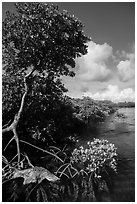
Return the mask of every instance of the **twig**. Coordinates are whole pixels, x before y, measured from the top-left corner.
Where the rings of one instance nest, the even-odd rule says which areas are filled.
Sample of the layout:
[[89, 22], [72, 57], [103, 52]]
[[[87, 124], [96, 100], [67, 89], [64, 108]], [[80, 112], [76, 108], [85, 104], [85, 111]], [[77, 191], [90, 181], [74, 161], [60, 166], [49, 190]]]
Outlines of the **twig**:
[[78, 173], [77, 171], [73, 176], [72, 174], [72, 178], [74, 178]]
[[9, 124], [11, 121], [10, 119], [9, 122], [7, 124], [3, 125], [2, 129], [9, 125]]
[[16, 169], [18, 168], [11, 166], [11, 164], [5, 161], [2, 162], [4, 163], [10, 167], [10, 168], [18, 170]]
[[8, 163], [8, 160], [6, 159], [7, 158], [2, 155], [2, 159], [3, 163], [4, 161]]
[[[50, 150], [54, 152], [53, 153], [57, 155], [57, 154], [61, 152], [62, 153], [66, 156], [67, 156], [67, 154], [57, 147], [53, 146], [49, 146], [49, 148], [54, 148]], [[58, 150], [56, 153], [55, 150]], [[64, 161], [65, 161], [65, 160], [64, 159]]]
[[58, 173], [59, 170], [63, 167], [69, 164], [70, 163], [66, 163], [64, 164], [58, 168], [59, 169], [55, 172]]
[[70, 162], [70, 167], [78, 174], [79, 173], [77, 169], [73, 167], [71, 163]]
[[67, 145], [66, 143], [62, 150], [63, 151], [64, 151]]
[[67, 177], [68, 178], [70, 178], [66, 173], [58, 171], [60, 172], [57, 173], [60, 173], [61, 175], [61, 173]]
[[27, 159], [28, 163], [31, 167], [34, 167], [30, 161], [27, 155], [26, 154], [25, 152], [25, 158]]
[[14, 135], [5, 147], [4, 150], [5, 151], [6, 150], [8, 146], [12, 141], [13, 140], [15, 139]]
[[72, 179], [72, 175], [69, 167], [68, 166], [68, 170], [71, 177]]
[[83, 172], [84, 173], [87, 175], [88, 175], [88, 173], [82, 169], [82, 170], [79, 171], [79, 173]]
[[64, 169], [61, 173], [60, 176], [61, 178], [62, 175], [69, 166], [71, 164], [69, 163]]
[[49, 146], [49, 148], [51, 148], [55, 149], [59, 151], [60, 151], [62, 150], [57, 147], [53, 146]]
[[[17, 154], [8, 162], [10, 163], [19, 155]], [[20, 154], [24, 156], [22, 153]]]

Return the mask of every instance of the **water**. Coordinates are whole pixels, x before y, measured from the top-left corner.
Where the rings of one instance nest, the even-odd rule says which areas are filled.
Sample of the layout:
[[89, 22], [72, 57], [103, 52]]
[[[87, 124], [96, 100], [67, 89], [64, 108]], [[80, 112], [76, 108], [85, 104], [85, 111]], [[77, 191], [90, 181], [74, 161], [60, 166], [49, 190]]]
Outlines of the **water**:
[[113, 176], [113, 189], [111, 189], [110, 198], [112, 202], [134, 202], [135, 200], [135, 108], [121, 108], [117, 111], [124, 114], [125, 114], [126, 118], [116, 118], [114, 113], [103, 122], [97, 125], [96, 128], [92, 127], [89, 128], [83, 133], [82, 138], [80, 141], [80, 144], [84, 145], [84, 143], [92, 139], [92, 138], [107, 139], [109, 142], [114, 143], [117, 148], [118, 158], [118, 171], [117, 175]]

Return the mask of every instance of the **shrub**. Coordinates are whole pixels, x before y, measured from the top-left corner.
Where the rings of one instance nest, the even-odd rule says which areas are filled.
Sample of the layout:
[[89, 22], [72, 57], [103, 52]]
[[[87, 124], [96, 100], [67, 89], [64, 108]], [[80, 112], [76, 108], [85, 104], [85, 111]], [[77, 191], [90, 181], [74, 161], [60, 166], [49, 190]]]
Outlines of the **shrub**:
[[72, 162], [74, 166], [81, 165], [81, 166], [86, 173], [93, 173], [98, 177], [100, 177], [101, 173], [104, 169], [105, 168], [109, 167], [116, 172], [116, 157], [117, 155], [115, 146], [107, 141], [108, 140], [103, 140], [95, 139], [94, 137], [94, 140], [90, 142], [87, 142], [87, 144], [85, 147], [81, 146], [79, 148], [75, 148], [72, 154], [71, 160], [71, 164]]

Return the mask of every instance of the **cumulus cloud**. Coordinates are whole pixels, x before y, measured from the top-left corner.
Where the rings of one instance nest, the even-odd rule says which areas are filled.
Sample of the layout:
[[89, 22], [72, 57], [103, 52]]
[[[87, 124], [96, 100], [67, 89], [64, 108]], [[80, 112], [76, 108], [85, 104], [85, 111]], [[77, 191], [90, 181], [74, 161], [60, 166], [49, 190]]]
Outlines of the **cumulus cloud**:
[[78, 65], [79, 69], [77, 73], [80, 80], [85, 81], [106, 81], [110, 78], [111, 72], [109, 68], [108, 70], [107, 63], [110, 57], [112, 57], [112, 47], [106, 43], [105, 43], [101, 45], [96, 43], [92, 41], [90, 41], [88, 45], [88, 53], [80, 58], [77, 58], [76, 63]]
[[105, 91], [101, 92], [97, 92], [94, 94], [90, 93], [92, 92], [87, 92], [82, 96], [88, 96], [96, 100], [110, 100], [114, 102], [117, 102], [122, 101], [120, 102], [128, 101], [126, 102], [131, 101], [135, 101], [135, 93], [133, 89], [132, 88], [128, 88], [124, 89], [121, 91], [119, 89], [117, 85], [108, 85], [108, 86]]
[[[116, 102], [119, 101], [135, 101], [134, 90], [133, 90], [135, 79], [134, 81], [135, 67], [135, 52], [133, 48], [128, 54], [126, 51], [117, 51], [114, 57], [113, 50], [111, 46], [106, 43], [102, 44], [98, 44], [92, 41], [88, 42], [88, 53], [81, 57], [76, 59], [76, 66], [75, 68], [76, 74], [74, 78], [67, 77], [63, 77], [63, 81], [65, 85], [68, 90], [68, 95], [72, 97], [82, 97], [83, 95], [87, 96], [86, 95], [98, 100], [112, 100]], [[110, 80], [111, 78], [111, 84], [114, 85], [110, 85]]]
[[119, 64], [117, 66], [118, 71], [120, 80], [124, 82], [126, 82], [134, 78], [135, 76], [135, 54], [133, 53], [125, 53], [124, 51], [124, 57], [126, 57], [126, 59], [119, 62]]

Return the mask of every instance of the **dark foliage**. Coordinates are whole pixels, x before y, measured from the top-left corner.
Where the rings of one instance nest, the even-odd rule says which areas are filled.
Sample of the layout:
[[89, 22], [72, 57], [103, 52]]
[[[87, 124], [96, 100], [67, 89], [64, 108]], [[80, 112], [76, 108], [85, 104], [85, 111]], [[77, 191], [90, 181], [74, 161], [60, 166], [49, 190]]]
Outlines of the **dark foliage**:
[[60, 12], [57, 6], [53, 5], [48, 5], [44, 3], [16, 3], [16, 14], [12, 14], [8, 12], [3, 22], [3, 34], [2, 38], [3, 46], [3, 105], [3, 124], [11, 123], [20, 106], [20, 102], [24, 91], [24, 84], [23, 80], [25, 76], [30, 70], [36, 70], [27, 82], [29, 88], [29, 92], [25, 102], [23, 113], [18, 125], [18, 130], [21, 136], [20, 137], [27, 138], [31, 137], [42, 141], [47, 140], [47, 141], [52, 140], [52, 142], [58, 138], [66, 136], [70, 133], [72, 122], [73, 124], [72, 108], [64, 103], [63, 93], [67, 91], [61, 81], [60, 75], [68, 75], [72, 77], [75, 75], [72, 69], [75, 67], [75, 58], [87, 53], [87, 47], [86, 43], [89, 39], [82, 33], [83, 25], [78, 19], [73, 16], [69, 15], [67, 11]]
[[110, 101], [100, 101], [94, 100], [89, 97], [85, 97], [82, 99], [69, 99], [69, 100], [74, 108], [75, 109], [74, 114], [76, 117], [78, 119], [86, 124], [89, 124], [91, 122], [99, 122], [104, 120], [106, 116], [108, 116], [116, 111], [116, 107], [114, 103]]

